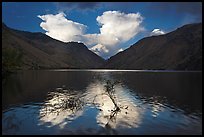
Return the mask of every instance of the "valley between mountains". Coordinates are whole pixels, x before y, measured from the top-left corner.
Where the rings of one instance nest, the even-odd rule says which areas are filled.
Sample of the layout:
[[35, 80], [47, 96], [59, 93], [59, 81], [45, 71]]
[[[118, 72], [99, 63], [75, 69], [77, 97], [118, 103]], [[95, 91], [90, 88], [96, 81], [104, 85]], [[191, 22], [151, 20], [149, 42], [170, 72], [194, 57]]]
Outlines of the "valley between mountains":
[[2, 22], [2, 71], [13, 69], [21, 69], [25, 70], [30, 69], [55, 69], [68, 68], [87, 69], [93, 69], [97, 68], [106, 69], [126, 69], [149, 70], [202, 70], [202, 23], [190, 24], [185, 25], [169, 33], [163, 35], [147, 37], [140, 40], [134, 44], [124, 51], [120, 52], [106, 60], [96, 54], [88, 49], [83, 43], [71, 42], [65, 43], [54, 39], [42, 33], [34, 33], [11, 29]]

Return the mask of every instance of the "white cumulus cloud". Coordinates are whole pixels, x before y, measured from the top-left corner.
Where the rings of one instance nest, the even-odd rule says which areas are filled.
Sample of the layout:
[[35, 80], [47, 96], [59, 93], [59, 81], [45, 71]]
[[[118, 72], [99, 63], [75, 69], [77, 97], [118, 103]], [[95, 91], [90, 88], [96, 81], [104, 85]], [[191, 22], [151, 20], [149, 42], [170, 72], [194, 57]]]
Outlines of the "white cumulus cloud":
[[120, 44], [126, 42], [137, 35], [140, 32], [144, 30], [144, 29], [141, 24], [143, 22], [143, 18], [140, 13], [128, 13], [128, 14], [118, 11], [107, 11], [102, 14], [102, 15], [97, 17], [96, 19], [99, 25], [100, 29], [100, 33], [90, 34], [85, 33], [86, 27], [88, 26], [75, 22], [74, 22], [65, 18], [67, 16], [63, 13], [61, 13], [54, 15], [50, 14], [46, 15], [38, 16], [40, 18], [44, 21], [40, 25], [46, 32], [47, 35], [53, 38], [60, 40], [64, 42], [73, 41], [80, 41], [87, 45], [89, 49], [93, 51], [97, 54], [106, 58], [111, 56], [116, 53], [120, 50]]
[[109, 51], [104, 45], [98, 44], [89, 49], [91, 50], [97, 54], [98, 55], [105, 54], [103, 53], [108, 53]]
[[158, 29], [154, 29], [150, 34], [151, 36], [162, 35], [166, 33], [162, 30]]
[[39, 14], [38, 17], [44, 21], [40, 25], [46, 32], [47, 30], [46, 35], [47, 35], [55, 39], [65, 42], [74, 41], [78, 41], [78, 37], [79, 35], [83, 35], [85, 31], [87, 26], [76, 22], [74, 22], [65, 18], [66, 15], [62, 12], [60, 13], [55, 15], [49, 14], [40, 16]]
[[141, 13], [131, 13], [127, 14], [117, 11], [105, 11], [102, 16], [98, 16], [97, 19], [96, 19], [101, 26], [100, 31], [101, 39], [109, 40], [108, 43], [111, 42], [113, 42], [110, 44], [114, 44], [118, 42], [118, 41], [123, 42], [127, 41], [143, 30], [143, 27], [141, 27], [141, 24], [143, 20], [143, 17], [139, 14]]

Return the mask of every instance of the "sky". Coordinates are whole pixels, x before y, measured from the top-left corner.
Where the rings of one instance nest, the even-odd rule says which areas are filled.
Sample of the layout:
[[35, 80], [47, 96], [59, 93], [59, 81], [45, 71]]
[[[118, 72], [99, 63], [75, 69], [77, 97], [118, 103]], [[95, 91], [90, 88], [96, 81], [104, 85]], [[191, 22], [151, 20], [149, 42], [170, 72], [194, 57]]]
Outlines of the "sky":
[[186, 24], [202, 22], [202, 2], [2, 2], [2, 20], [7, 26], [18, 30], [22, 30], [32, 32], [41, 32], [53, 38], [65, 42], [73, 41], [84, 43], [89, 49], [105, 59], [106, 59], [128, 48], [142, 38], [157, 35], [162, 35], [174, 30]]

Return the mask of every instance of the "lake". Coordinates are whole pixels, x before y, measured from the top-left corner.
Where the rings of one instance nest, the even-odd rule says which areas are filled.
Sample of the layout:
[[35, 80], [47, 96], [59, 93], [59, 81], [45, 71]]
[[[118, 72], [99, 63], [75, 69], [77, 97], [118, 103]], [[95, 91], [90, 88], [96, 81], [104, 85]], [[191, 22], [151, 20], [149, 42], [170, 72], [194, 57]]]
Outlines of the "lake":
[[10, 75], [2, 81], [2, 134], [19, 134], [23, 135], [28, 134], [92, 134], [133, 134], [137, 135], [152, 134], [156, 135], [161, 134], [165, 134], [202, 135], [202, 72], [162, 71], [142, 71], [98, 70], [64, 70], [36, 70], [20, 71]]

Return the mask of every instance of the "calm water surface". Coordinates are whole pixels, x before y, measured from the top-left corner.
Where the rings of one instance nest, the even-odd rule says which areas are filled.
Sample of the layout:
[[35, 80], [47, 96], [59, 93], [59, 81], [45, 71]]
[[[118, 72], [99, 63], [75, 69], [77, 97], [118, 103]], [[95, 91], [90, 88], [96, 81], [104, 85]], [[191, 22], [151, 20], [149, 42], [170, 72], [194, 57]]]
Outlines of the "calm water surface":
[[[16, 74], [12, 74], [2, 81], [3, 90], [2, 95], [3, 110], [2, 115], [2, 134], [186, 134], [202, 134], [202, 72], [176, 72], [154, 71], [119, 71], [85, 70], [43, 70], [33, 71], [20, 71]], [[114, 83], [112, 95], [115, 102], [120, 109], [115, 112], [115, 106], [112, 99], [108, 96], [106, 91], [107, 81]]]

